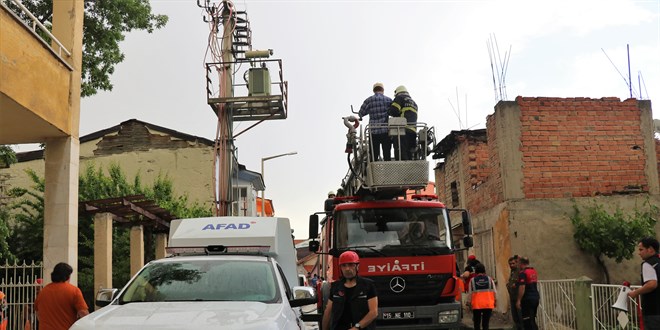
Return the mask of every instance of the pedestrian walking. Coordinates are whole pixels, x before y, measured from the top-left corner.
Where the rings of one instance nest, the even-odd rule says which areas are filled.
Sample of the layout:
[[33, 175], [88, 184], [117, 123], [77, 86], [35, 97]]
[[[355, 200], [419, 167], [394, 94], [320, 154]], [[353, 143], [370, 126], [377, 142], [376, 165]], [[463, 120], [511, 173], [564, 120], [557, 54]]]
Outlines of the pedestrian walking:
[[496, 306], [496, 291], [493, 279], [486, 274], [485, 266], [480, 263], [475, 266], [475, 271], [476, 275], [470, 280], [468, 287], [468, 292], [467, 305], [472, 309], [473, 315], [473, 325], [475, 330], [489, 330], [489, 323], [493, 310]]
[[520, 312], [516, 307], [518, 288], [517, 289], [518, 276], [520, 271], [519, 266], [519, 257], [515, 255], [509, 258], [508, 262], [510, 269], [510, 274], [509, 279], [507, 283], [507, 289], [509, 296], [510, 307], [510, 311], [516, 330], [522, 330], [523, 328], [522, 320]]
[[74, 324], [76, 320], [89, 314], [88, 307], [79, 288], [69, 283], [70, 277], [73, 271], [72, 267], [65, 263], [58, 263], [51, 274], [52, 283], [45, 286], [38, 294], [35, 301], [35, 308], [38, 317], [40, 330], [64, 330], [68, 329]]
[[520, 271], [518, 277], [517, 287], [518, 289], [516, 305], [517, 310], [520, 311], [522, 319], [523, 327], [526, 330], [539, 330], [536, 321], [537, 310], [540, 302], [540, 295], [537, 286], [538, 276], [537, 272], [533, 267], [529, 266], [529, 258], [520, 257], [519, 260]]
[[322, 325], [322, 330], [342, 330], [375, 329], [374, 321], [378, 315], [378, 298], [374, 282], [369, 279], [358, 276], [359, 257], [355, 251], [346, 251], [340, 255], [339, 260], [342, 276], [341, 280], [333, 282], [331, 286], [329, 298], [323, 314]]
[[644, 329], [660, 329], [660, 290], [658, 287], [658, 278], [660, 278], [660, 259], [658, 255], [660, 251], [658, 240], [652, 237], [647, 237], [642, 239], [638, 243], [638, 254], [643, 260], [641, 267], [641, 273], [642, 287], [629, 292], [628, 296], [633, 299], [641, 296], [641, 306]]
[[374, 94], [365, 99], [358, 113], [360, 118], [369, 115], [369, 133], [371, 144], [371, 148], [370, 157], [371, 161], [379, 161], [381, 148], [383, 153], [383, 160], [387, 161], [391, 161], [391, 149], [392, 143], [388, 133], [388, 110], [392, 102], [392, 99], [384, 95], [384, 85], [378, 82], [374, 84], [372, 89]]

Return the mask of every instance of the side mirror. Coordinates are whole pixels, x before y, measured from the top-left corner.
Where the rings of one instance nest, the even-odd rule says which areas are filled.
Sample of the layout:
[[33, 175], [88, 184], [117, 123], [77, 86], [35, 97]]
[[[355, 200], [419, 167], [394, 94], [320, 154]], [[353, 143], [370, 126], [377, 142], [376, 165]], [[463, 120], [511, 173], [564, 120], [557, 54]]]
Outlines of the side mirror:
[[315, 288], [309, 287], [300, 286], [296, 286], [292, 288], [294, 299], [289, 301], [291, 307], [297, 307], [306, 305], [317, 304], [317, 298]]
[[312, 239], [318, 238], [318, 234], [319, 218], [317, 214], [311, 214], [309, 220], [309, 238]]
[[464, 232], [465, 235], [472, 235], [472, 228], [470, 216], [466, 209], [462, 213], [462, 225]]
[[463, 243], [464, 247], [468, 248], [473, 246], [473, 237], [469, 236], [467, 236], [463, 238]]
[[96, 297], [95, 305], [99, 307], [103, 307], [108, 305], [114, 300], [115, 296], [118, 291], [118, 289], [111, 288], [109, 289], [100, 289], [97, 294]]
[[320, 242], [314, 240], [309, 242], [309, 246], [308, 246], [310, 251], [313, 252], [317, 252], [319, 250], [320, 246]]

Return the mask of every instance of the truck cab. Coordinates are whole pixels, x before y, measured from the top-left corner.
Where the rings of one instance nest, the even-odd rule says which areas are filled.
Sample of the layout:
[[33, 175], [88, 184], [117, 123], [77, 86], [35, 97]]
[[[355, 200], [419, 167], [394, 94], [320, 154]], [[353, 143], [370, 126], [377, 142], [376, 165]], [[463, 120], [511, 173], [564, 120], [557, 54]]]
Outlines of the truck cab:
[[[429, 184], [429, 163], [426, 159], [435, 142], [434, 131], [423, 123], [408, 123], [400, 118], [391, 118], [388, 124], [368, 125], [360, 131], [358, 117], [344, 117], [344, 125], [348, 128], [346, 149], [349, 170], [341, 182], [342, 193], [324, 205], [324, 211], [311, 215], [309, 224], [310, 250], [319, 254], [321, 268], [327, 281], [317, 286], [318, 310], [322, 312], [327, 302], [330, 283], [340, 280], [339, 255], [346, 251], [354, 251], [361, 257], [357, 275], [374, 280], [378, 295], [378, 316], [375, 321], [378, 329], [461, 329], [462, 310], [455, 252], [472, 246], [472, 228], [468, 211], [464, 209], [449, 209], [435, 195], [420, 193]], [[403, 160], [400, 154], [395, 156], [396, 160], [380, 161], [374, 157], [371, 140], [371, 128], [388, 128], [390, 137], [394, 140], [402, 138], [402, 132], [413, 128], [417, 134], [413, 148], [409, 152], [412, 158]], [[319, 214], [325, 215], [319, 223]], [[460, 214], [461, 221], [454, 220]]]
[[300, 306], [316, 302], [316, 298], [311, 288], [296, 286], [298, 280], [295, 264], [295, 255], [288, 218], [213, 217], [192, 219], [174, 220], [171, 225], [168, 251], [173, 256], [150, 262], [141, 269], [121, 291], [114, 289], [101, 290], [97, 296], [97, 305], [104, 307], [79, 320], [71, 329], [115, 329], [119, 328], [164, 329], [307, 329], [301, 318]]

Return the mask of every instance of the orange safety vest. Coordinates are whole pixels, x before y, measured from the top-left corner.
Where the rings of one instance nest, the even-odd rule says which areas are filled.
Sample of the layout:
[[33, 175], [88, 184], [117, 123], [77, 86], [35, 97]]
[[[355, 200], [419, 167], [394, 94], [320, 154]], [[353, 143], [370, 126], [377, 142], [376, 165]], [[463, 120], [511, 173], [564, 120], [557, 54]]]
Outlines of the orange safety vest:
[[493, 281], [490, 277], [484, 274], [479, 274], [470, 280], [469, 287], [469, 291], [471, 295], [471, 305], [472, 309], [495, 309], [495, 291]]

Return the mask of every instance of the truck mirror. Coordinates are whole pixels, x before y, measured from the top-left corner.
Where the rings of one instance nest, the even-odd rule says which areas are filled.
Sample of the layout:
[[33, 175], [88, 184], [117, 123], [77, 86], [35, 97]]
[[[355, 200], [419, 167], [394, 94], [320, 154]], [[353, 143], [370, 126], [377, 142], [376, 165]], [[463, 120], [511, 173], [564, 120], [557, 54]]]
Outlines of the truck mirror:
[[118, 291], [119, 290], [114, 288], [110, 288], [108, 289], [100, 289], [98, 292], [96, 296], [95, 305], [100, 307], [104, 307], [111, 303], [112, 301], [115, 297]]
[[462, 225], [464, 232], [465, 235], [472, 235], [472, 230], [471, 221], [469, 213], [465, 210], [462, 213]]
[[320, 247], [320, 243], [317, 241], [314, 240], [309, 242], [309, 250], [312, 252], [316, 252], [318, 251]]
[[318, 232], [319, 218], [317, 214], [311, 214], [309, 220], [309, 238], [312, 239], [318, 238]]
[[468, 248], [473, 246], [473, 238], [471, 236], [467, 236], [463, 238], [463, 243], [464, 247]]

